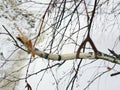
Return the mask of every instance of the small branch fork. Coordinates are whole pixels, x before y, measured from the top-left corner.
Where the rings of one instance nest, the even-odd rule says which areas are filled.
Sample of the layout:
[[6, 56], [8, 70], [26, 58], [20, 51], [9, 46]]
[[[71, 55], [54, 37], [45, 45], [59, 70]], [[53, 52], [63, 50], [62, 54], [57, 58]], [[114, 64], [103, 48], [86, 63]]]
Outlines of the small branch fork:
[[97, 53], [98, 51], [95, 45], [89, 35], [89, 33], [87, 37], [84, 41], [83, 41], [77, 51], [76, 58], [79, 58], [80, 50], [83, 49], [81, 48], [85, 46], [88, 41], [92, 47], [93, 51], [94, 49], [95, 54], [95, 58], [97, 58]]
[[97, 4], [97, 0], [95, 0], [94, 5], [94, 7], [92, 13], [91, 18], [89, 18], [88, 12], [85, 0], [84, 0], [84, 4], [86, 12], [87, 17], [88, 29], [88, 33], [86, 39], [82, 42], [77, 51], [76, 58], [79, 58], [79, 54], [82, 48], [85, 47], [86, 43], [89, 42], [92, 47], [93, 50], [95, 54], [95, 58], [97, 58], [97, 56], [96, 55], [98, 51], [95, 45], [90, 37], [90, 33], [91, 27], [95, 13], [96, 8]]

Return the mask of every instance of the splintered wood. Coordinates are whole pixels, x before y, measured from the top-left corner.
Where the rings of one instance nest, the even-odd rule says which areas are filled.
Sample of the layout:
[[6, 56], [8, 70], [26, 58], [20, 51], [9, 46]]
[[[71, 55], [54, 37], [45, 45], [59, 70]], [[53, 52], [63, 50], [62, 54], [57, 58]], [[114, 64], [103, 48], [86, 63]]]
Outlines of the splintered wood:
[[15, 37], [24, 44], [28, 50], [28, 52], [30, 52], [31, 53], [33, 57], [35, 57], [35, 53], [32, 43], [32, 41], [28, 39], [18, 27], [17, 26], [17, 30], [18, 30], [20, 34], [17, 35], [19, 36]]

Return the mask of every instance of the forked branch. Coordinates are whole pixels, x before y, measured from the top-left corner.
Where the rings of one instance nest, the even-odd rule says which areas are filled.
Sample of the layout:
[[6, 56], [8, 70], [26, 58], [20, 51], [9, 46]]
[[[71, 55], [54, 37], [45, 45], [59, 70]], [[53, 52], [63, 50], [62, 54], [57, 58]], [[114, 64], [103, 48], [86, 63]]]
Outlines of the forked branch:
[[89, 16], [88, 11], [86, 6], [86, 2], [84, 1], [85, 8], [87, 16], [88, 30], [87, 36], [85, 40], [82, 42], [77, 51], [76, 58], [80, 58], [79, 57], [80, 52], [84, 45], [85, 48], [86, 43], [89, 42], [95, 54], [95, 58], [97, 58], [97, 55], [96, 54], [98, 51], [94, 43], [90, 37], [90, 33], [91, 27], [93, 21], [94, 15], [95, 17], [95, 12], [97, 4], [97, 0], [95, 0], [94, 5], [94, 6], [91, 17], [90, 19]]

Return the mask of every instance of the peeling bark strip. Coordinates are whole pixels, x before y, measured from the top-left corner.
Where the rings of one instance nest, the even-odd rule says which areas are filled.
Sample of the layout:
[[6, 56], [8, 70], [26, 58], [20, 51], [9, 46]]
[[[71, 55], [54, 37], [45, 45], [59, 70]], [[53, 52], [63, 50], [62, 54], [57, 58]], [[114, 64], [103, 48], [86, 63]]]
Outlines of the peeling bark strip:
[[[41, 51], [37, 49], [35, 49], [35, 54], [43, 58], [53, 60], [59, 60], [57, 61], [64, 60], [71, 60], [76, 59], [76, 56], [77, 53], [75, 53], [63, 54], [59, 55], [55, 54], [47, 53], [43, 51]], [[103, 59], [111, 62], [114, 63], [120, 64], [120, 59], [114, 57], [103, 53], [101, 52], [97, 52], [96, 55], [92, 52], [88, 52], [90, 53], [81, 53], [79, 54], [79, 58], [77, 58], [78, 59], [82, 58], [85, 59]], [[96, 57], [97, 55], [97, 58]]]

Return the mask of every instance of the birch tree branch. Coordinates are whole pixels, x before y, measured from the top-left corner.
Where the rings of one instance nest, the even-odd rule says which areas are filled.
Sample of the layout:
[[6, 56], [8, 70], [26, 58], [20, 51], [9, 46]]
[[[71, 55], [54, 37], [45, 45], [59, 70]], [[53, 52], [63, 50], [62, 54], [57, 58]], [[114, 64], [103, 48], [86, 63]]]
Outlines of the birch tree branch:
[[[35, 49], [35, 54], [43, 58], [51, 60], [59, 60], [57, 61], [64, 60], [71, 60], [76, 59], [76, 55], [78, 53], [72, 53], [57, 55], [58, 54], [47, 53], [43, 51], [41, 51], [37, 49]], [[87, 59], [101, 59], [114, 63], [120, 64], [120, 59], [114, 57], [110, 55], [103, 53], [99, 51], [99, 52], [96, 53], [96, 57], [95, 54], [93, 52], [85, 53], [80, 53], [78, 58], [77, 59], [82, 59], [80, 58]]]
[[[63, 60], [68, 60], [79, 59], [83, 58], [81, 59], [102, 59], [113, 63], [120, 64], [120, 58], [115, 57], [101, 52], [99, 51], [95, 52], [81, 53], [80, 51], [79, 55], [78, 53], [72, 53], [58, 55], [58, 54], [47, 53], [43, 51], [40, 51], [40, 50], [36, 48], [34, 49], [35, 55], [37, 55], [43, 58], [50, 60], [54, 60], [58, 61]], [[7, 29], [2, 25], [5, 30], [7, 31], [10, 36], [16, 43], [18, 45], [17, 41], [16, 41]], [[25, 45], [24, 44], [22, 41], [23, 40], [17, 39], [27, 48], [29, 48]], [[76, 55], [78, 54], [77, 58]], [[29, 50], [28, 52], [30, 52]]]

